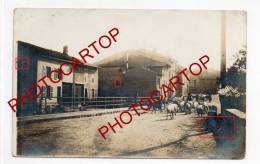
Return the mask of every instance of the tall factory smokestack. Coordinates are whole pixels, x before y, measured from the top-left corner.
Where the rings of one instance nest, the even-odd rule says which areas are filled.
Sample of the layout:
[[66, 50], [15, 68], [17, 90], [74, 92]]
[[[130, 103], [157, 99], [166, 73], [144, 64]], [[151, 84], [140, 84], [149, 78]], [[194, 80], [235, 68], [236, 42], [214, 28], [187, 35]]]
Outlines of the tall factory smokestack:
[[221, 15], [221, 72], [220, 76], [222, 83], [225, 79], [226, 75], [226, 14], [224, 10]]

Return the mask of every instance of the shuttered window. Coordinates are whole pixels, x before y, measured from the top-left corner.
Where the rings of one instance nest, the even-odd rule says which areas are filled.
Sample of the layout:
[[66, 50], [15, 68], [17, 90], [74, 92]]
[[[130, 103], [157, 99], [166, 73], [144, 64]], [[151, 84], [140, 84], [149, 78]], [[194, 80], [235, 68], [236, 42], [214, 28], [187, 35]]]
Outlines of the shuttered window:
[[49, 78], [49, 76], [51, 71], [51, 67], [47, 66], [46, 67], [46, 73]]
[[47, 96], [48, 98], [52, 98], [53, 96], [53, 87], [49, 86], [47, 88]]

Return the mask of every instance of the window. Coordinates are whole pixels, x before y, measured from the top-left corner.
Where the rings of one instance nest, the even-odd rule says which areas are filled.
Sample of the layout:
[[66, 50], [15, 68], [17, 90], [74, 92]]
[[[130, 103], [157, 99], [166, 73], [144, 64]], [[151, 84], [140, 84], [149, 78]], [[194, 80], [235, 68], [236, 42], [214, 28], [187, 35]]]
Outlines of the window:
[[42, 90], [42, 94], [41, 95], [42, 97], [46, 97], [46, 87], [42, 86], [41, 88]]
[[121, 86], [121, 81], [117, 80], [115, 84], [117, 86]]
[[[60, 74], [56, 72], [53, 73], [54, 77], [54, 80], [61, 79], [62, 81], [62, 74]], [[59, 70], [57, 69], [56, 69], [57, 71]]]
[[53, 96], [53, 87], [49, 86], [47, 88], [47, 96], [48, 98], [52, 98]]
[[82, 93], [82, 89], [81, 86], [76, 85], [75, 88], [75, 96], [77, 97], [81, 97]]
[[46, 93], [48, 98], [50, 98], [50, 86], [48, 86], [47, 89]]
[[51, 71], [51, 67], [47, 66], [46, 67], [46, 73], [49, 78], [49, 76]]
[[58, 86], [57, 89], [57, 97], [60, 98], [61, 96], [61, 86]]
[[114, 88], [121, 88], [122, 86], [122, 77], [118, 76], [119, 77], [113, 77], [113, 80]]
[[54, 74], [54, 79], [56, 79], [54, 80], [59, 79], [59, 75], [56, 71]]
[[94, 78], [92, 78], [92, 83], [94, 83]]

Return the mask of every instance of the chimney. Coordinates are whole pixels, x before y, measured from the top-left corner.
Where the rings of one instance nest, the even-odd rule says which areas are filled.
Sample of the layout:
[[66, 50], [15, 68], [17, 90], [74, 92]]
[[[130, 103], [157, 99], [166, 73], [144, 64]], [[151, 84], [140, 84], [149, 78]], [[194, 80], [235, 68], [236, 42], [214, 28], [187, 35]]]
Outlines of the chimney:
[[64, 55], [68, 55], [68, 46], [66, 45], [64, 46], [63, 47], [63, 53]]

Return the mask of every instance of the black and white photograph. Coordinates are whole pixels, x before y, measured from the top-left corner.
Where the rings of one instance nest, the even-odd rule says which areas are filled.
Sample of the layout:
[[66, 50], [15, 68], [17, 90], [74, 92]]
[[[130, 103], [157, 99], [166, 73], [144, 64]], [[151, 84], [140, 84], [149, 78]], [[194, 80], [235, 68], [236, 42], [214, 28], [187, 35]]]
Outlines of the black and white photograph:
[[13, 155], [19, 157], [93, 157], [126, 158], [228, 159], [243, 159], [245, 155], [246, 137], [246, 103], [247, 15], [246, 11], [220, 10], [152, 10], [138, 9], [134, 10], [126, 9], [40, 9], [18, 8], [14, 10], [13, 47], [13, 58], [15, 62], [13, 77], [13, 97], [8, 102], [11, 111], [15, 112], [13, 118]]

